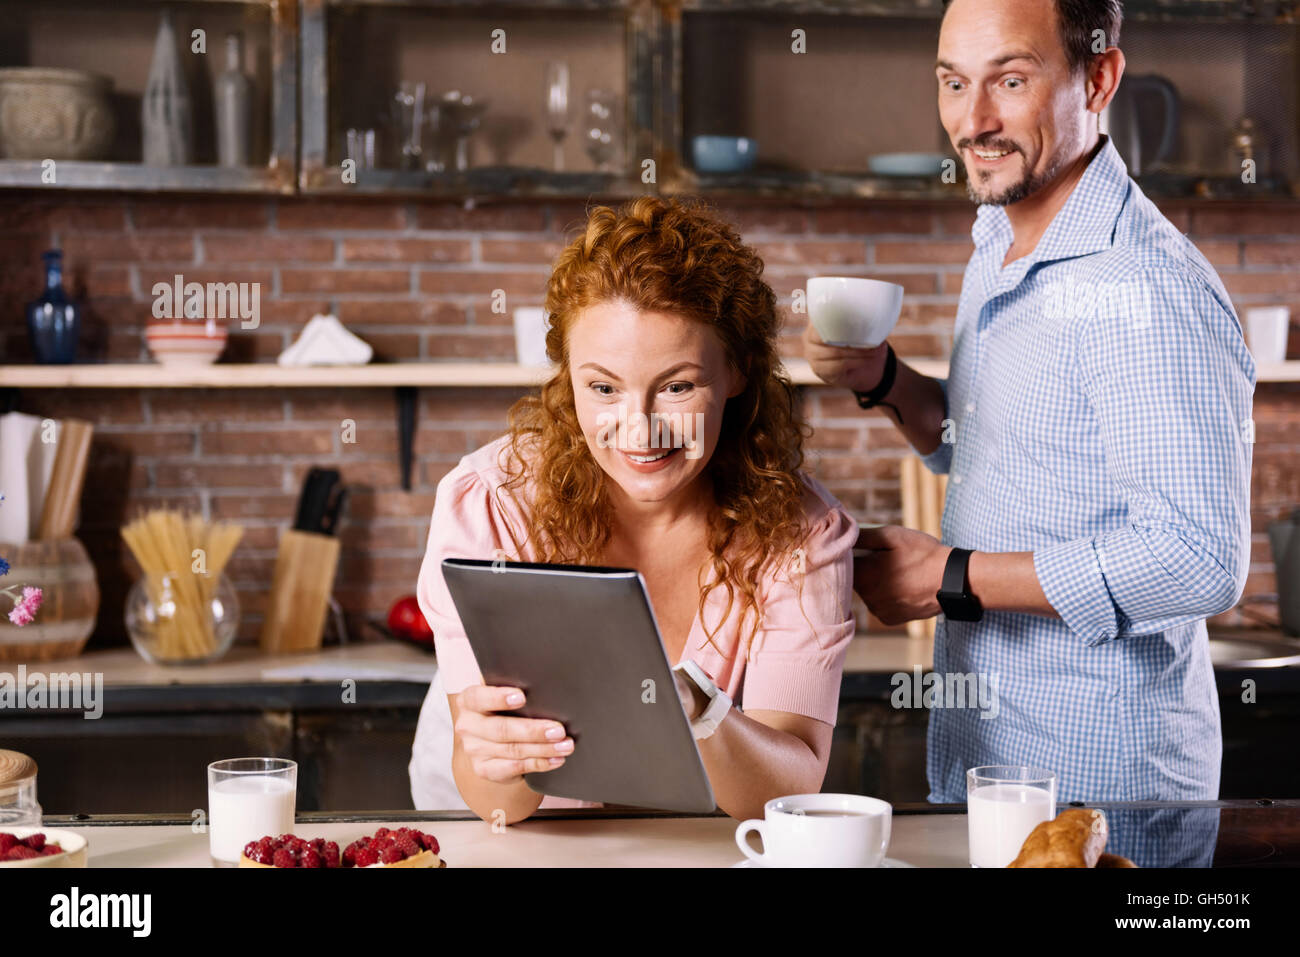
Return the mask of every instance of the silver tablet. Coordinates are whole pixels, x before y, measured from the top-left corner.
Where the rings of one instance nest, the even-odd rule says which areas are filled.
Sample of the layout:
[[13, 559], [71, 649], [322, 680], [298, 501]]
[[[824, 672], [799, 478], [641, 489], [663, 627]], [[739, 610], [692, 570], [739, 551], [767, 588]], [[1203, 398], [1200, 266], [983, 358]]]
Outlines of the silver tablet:
[[712, 813], [717, 804], [680, 700], [643, 581], [638, 571], [626, 569], [444, 558], [441, 569], [486, 685], [521, 687], [526, 695], [525, 707], [507, 713], [562, 722], [575, 742], [574, 751], [557, 770], [524, 774], [524, 780], [535, 792], [577, 799], [696, 813]]

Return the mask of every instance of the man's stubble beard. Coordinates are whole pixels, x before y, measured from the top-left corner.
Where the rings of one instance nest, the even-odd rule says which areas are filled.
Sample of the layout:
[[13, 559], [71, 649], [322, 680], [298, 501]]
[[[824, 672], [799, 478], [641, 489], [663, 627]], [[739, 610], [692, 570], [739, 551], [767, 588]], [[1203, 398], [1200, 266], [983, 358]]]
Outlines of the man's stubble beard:
[[987, 198], [980, 195], [975, 186], [973, 177], [967, 175], [966, 184], [968, 197], [972, 202], [984, 205], [1005, 206], [1024, 200], [1055, 180], [1069, 163], [1069, 159], [1075, 152], [1075, 142], [1061, 142], [1046, 170], [1037, 175], [1028, 170], [1021, 180], [1007, 187], [1000, 193]]

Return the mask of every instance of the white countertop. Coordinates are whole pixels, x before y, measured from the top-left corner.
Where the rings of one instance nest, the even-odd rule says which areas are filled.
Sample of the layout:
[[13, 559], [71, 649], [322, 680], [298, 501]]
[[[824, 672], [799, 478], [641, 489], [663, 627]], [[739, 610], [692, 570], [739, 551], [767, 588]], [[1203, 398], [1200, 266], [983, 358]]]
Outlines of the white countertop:
[[[308, 839], [319, 837], [337, 841], [342, 846], [381, 827], [409, 826], [434, 834], [449, 867], [730, 867], [744, 859], [733, 839], [738, 822], [726, 817], [672, 818], [530, 819], [494, 833], [491, 825], [480, 820], [415, 822], [299, 823], [293, 832]], [[89, 867], [210, 867], [207, 834], [195, 833], [187, 825], [109, 825], [68, 828], [89, 839]], [[965, 814], [895, 814], [888, 857], [919, 867], [968, 867], [967, 823]], [[760, 842], [751, 835], [751, 846]]]

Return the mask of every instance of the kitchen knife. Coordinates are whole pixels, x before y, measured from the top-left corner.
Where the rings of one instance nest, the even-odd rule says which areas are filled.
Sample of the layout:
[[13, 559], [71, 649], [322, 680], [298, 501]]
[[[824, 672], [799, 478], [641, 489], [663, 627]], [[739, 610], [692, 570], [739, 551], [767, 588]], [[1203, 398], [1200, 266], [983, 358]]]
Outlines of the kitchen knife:
[[304, 531], [319, 532], [325, 511], [328, 506], [332, 490], [339, 480], [339, 471], [332, 469], [324, 469], [313, 467], [305, 479], [293, 528]]
[[328, 535], [336, 534], [338, 520], [348, 494], [346, 486], [339, 485], [334, 487], [330, 502], [325, 507], [316, 531]]

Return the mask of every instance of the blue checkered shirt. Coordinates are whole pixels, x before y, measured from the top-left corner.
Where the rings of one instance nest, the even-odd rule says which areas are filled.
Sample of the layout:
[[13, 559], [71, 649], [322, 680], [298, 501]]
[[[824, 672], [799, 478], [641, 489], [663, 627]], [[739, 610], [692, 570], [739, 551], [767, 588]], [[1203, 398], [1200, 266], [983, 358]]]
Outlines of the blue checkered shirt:
[[1004, 208], [981, 205], [972, 232], [976, 248], [964, 274], [948, 380], [943, 382], [950, 433], [924, 464], [949, 476], [941, 531], [945, 544], [989, 552], [1031, 552], [1039, 583], [1060, 618], [989, 610], [978, 623], [939, 620], [935, 638], [935, 672], [993, 676], [999, 710], [933, 708], [929, 719], [927, 768], [932, 802], [965, 802], [965, 770], [979, 765], [1028, 765], [1056, 771], [1059, 801], [1216, 800], [1222, 749], [1220, 714], [1204, 619], [1233, 607], [1244, 587], [1250, 552], [1249, 491], [1255, 368], [1229, 297], [1210, 264], [1133, 183], [1113, 145], [1107, 139], [1032, 253], [1002, 267], [1013, 234]]

